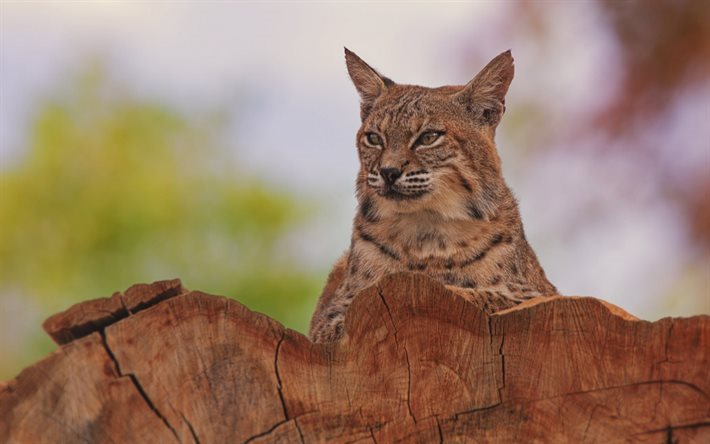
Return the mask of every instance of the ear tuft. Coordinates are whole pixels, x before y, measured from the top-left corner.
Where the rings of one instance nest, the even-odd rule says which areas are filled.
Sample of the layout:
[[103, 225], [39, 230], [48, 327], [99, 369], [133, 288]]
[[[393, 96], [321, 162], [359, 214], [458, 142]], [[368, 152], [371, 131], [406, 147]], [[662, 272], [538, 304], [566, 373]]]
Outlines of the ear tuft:
[[505, 108], [505, 97], [514, 76], [514, 61], [511, 50], [507, 50], [493, 59], [460, 91], [456, 95], [457, 99], [468, 106], [473, 106], [484, 123], [493, 126], [498, 124]]
[[361, 118], [364, 119], [371, 110], [375, 100], [379, 97], [386, 91], [388, 87], [394, 85], [394, 82], [388, 78], [381, 75], [353, 52], [344, 47], [347, 70], [361, 98]]

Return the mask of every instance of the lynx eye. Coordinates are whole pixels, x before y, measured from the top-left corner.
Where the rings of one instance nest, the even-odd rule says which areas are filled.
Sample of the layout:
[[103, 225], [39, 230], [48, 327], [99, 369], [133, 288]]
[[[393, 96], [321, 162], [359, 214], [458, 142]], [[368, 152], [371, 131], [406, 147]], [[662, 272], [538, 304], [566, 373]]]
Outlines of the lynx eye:
[[369, 145], [374, 146], [381, 146], [382, 144], [382, 140], [380, 136], [378, 134], [374, 133], [367, 133], [366, 136], [366, 140]]
[[422, 146], [429, 146], [436, 142], [440, 137], [444, 133], [436, 131], [429, 131], [420, 135], [417, 140], [415, 145]]

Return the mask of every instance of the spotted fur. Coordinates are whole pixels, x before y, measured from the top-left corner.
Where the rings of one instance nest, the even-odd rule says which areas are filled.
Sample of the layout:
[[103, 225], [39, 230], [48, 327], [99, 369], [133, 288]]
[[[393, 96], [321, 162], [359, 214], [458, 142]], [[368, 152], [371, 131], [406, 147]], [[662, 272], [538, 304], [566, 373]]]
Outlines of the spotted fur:
[[354, 295], [388, 274], [404, 271], [424, 273], [460, 292], [464, 292], [484, 310], [492, 312], [513, 306], [531, 297], [557, 294], [556, 289], [548, 280], [525, 236], [516, 200], [504, 181], [494, 139], [496, 128], [505, 110], [505, 97], [514, 73], [512, 54], [508, 51], [497, 56], [467, 85], [432, 88], [397, 84], [378, 73], [356, 55], [345, 49], [346, 62], [349, 73], [361, 98], [361, 124], [356, 140], [361, 167], [356, 182], [359, 209], [355, 217], [350, 248], [336, 264], [312, 318], [310, 332], [311, 339], [318, 342], [333, 341], [342, 335], [344, 317]]

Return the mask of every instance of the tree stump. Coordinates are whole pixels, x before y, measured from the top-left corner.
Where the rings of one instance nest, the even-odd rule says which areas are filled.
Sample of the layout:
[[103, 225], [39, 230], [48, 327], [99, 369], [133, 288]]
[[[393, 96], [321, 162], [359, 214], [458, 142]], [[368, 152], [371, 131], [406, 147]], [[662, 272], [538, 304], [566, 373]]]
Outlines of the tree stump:
[[0, 389], [0, 443], [107, 442], [116, 443], [331, 442], [669, 442], [710, 442], [710, 408], [708, 366], [710, 322], [708, 316], [642, 322], [595, 298], [547, 297], [488, 317], [468, 301], [421, 274], [391, 275], [356, 297], [347, 316], [344, 339], [334, 344], [312, 344], [306, 337], [230, 299], [185, 290], [177, 280], [137, 286], [111, 297], [82, 303], [45, 321], [45, 329], [61, 346], [56, 352], [30, 367]]

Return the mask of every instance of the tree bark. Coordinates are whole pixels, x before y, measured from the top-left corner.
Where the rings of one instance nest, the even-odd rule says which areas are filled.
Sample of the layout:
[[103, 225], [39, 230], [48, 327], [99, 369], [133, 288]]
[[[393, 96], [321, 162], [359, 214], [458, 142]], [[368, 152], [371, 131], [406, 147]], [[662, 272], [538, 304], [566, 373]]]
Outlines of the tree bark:
[[60, 345], [58, 350], [0, 387], [0, 443], [99, 442], [115, 443], [330, 442], [664, 442], [710, 442], [710, 405], [708, 369], [710, 317], [700, 316], [647, 322], [635, 319], [616, 307], [594, 298], [557, 297], [535, 300], [489, 317], [468, 301], [421, 274], [391, 275], [355, 297], [347, 317], [344, 338], [335, 344], [312, 344], [306, 337], [230, 299], [185, 290], [177, 280], [133, 287], [112, 297], [81, 303], [45, 321], [45, 329]]

